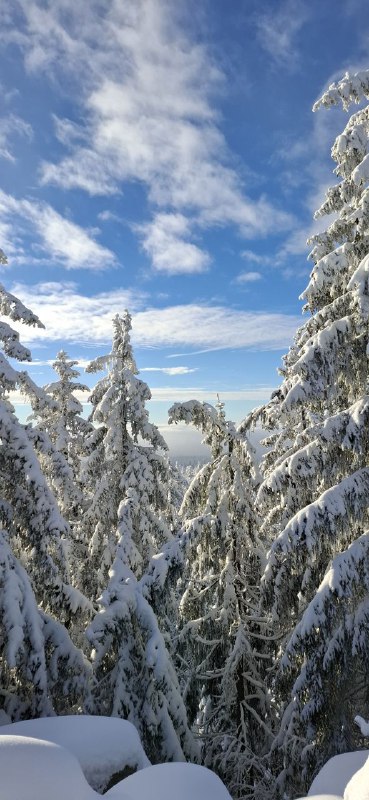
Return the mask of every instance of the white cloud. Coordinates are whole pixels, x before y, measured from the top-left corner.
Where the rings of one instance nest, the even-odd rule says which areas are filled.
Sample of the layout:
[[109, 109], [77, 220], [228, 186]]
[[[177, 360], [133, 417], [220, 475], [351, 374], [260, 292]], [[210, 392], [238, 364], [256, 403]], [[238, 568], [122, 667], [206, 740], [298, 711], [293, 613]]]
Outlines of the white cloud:
[[94, 344], [111, 342], [111, 320], [116, 313], [121, 313], [127, 306], [133, 314], [133, 344], [143, 347], [178, 347], [205, 348], [209, 350], [247, 348], [262, 350], [273, 350], [287, 347], [301, 321], [299, 317], [265, 312], [242, 311], [222, 306], [194, 304], [171, 306], [164, 308], [145, 308], [145, 296], [126, 290], [120, 289], [88, 297], [80, 294], [74, 284], [62, 284], [54, 282], [34, 286], [16, 285], [11, 290], [39, 316], [45, 326], [45, 330], [22, 328], [22, 340], [32, 343], [45, 341], [82, 342]]
[[100, 245], [93, 237], [91, 232], [87, 231], [61, 215], [47, 203], [24, 199], [18, 199], [0, 190], [0, 232], [3, 225], [4, 238], [2, 240], [5, 252], [15, 260], [22, 262], [27, 261], [24, 242], [26, 237], [31, 233], [38, 236], [37, 247], [41, 255], [61, 264], [67, 269], [76, 269], [80, 268], [100, 270], [112, 266], [115, 262], [115, 256], [110, 250]]
[[302, 0], [286, 0], [286, 2], [279, 3], [276, 9], [273, 3], [269, 10], [264, 13], [259, 14], [256, 23], [258, 39], [262, 47], [271, 58], [277, 66], [292, 69], [296, 67], [299, 61], [299, 56], [296, 41], [298, 34], [308, 18], [309, 14], [308, 9]]
[[179, 424], [175, 425], [159, 425], [159, 429], [165, 440], [174, 458], [182, 456], [198, 459], [210, 458], [210, 448], [202, 443], [203, 438], [203, 434], [192, 426]]
[[111, 342], [112, 326], [112, 320], [115, 315], [122, 313], [127, 307], [133, 312], [142, 306], [143, 297], [128, 290], [121, 289], [100, 294], [90, 297], [79, 294], [75, 284], [71, 282], [49, 282], [30, 286], [17, 284], [12, 287], [16, 296], [23, 298], [26, 305], [32, 308], [38, 308], [41, 319], [45, 326], [44, 336], [40, 336], [35, 329], [30, 329], [23, 326], [19, 328], [22, 332], [22, 340], [31, 342], [52, 341], [67, 343], [74, 342], [105, 344]]
[[[30, 367], [43, 367], [48, 366], [52, 367], [55, 362], [55, 357], [50, 359], [44, 359], [46, 360], [38, 359], [33, 359], [29, 362], [27, 362], [27, 369]], [[88, 359], [73, 356], [72, 360], [77, 362], [77, 369], [85, 369], [91, 361]]]
[[[213, 389], [194, 387], [185, 388], [167, 387], [162, 387], [158, 388], [151, 388], [152, 399], [159, 402], [186, 402], [187, 400], [196, 399], [202, 402], [209, 402], [215, 404], [217, 401], [218, 392]], [[221, 391], [220, 396], [221, 401], [226, 403], [232, 401], [251, 401], [260, 404], [267, 401], [275, 387], [272, 388], [263, 386], [250, 389], [231, 391]]]
[[120, 217], [116, 214], [107, 209], [103, 211], [98, 214], [98, 219], [103, 222], [120, 222], [122, 221]]
[[155, 367], [151, 367], [141, 368], [139, 372], [157, 372], [173, 376], [188, 374], [196, 372], [198, 368], [191, 368], [184, 366], [179, 366], [175, 367], [160, 367], [162, 368]]
[[[17, 406], [25, 406], [29, 408], [29, 414], [31, 414], [31, 408], [29, 403], [23, 394], [18, 390], [9, 392], [9, 396], [12, 403]], [[91, 390], [89, 389], [85, 391], [76, 389], [73, 393], [76, 398], [84, 405], [89, 406], [88, 400]], [[28, 361], [27, 363], [27, 370], [28, 368]]]
[[31, 125], [17, 115], [11, 113], [4, 117], [0, 118], [0, 158], [13, 162], [16, 161], [12, 148], [14, 136], [25, 136], [29, 139], [32, 138], [33, 131]]
[[171, 235], [170, 247], [172, 255], [167, 257], [158, 238], [158, 216], [147, 230], [144, 244], [157, 270], [176, 271], [199, 272], [208, 266], [209, 256], [190, 240], [191, 233], [204, 227], [234, 225], [244, 237], [264, 236], [271, 232], [289, 229], [292, 223], [291, 216], [273, 207], [266, 197], [252, 198], [247, 196], [221, 129], [213, 98], [224, 81], [224, 76], [205, 46], [191, 40], [179, 18], [185, 6], [165, 0], [115, 0], [105, 5], [96, 0], [55, 0], [46, 7], [43, 0], [17, 0], [17, 6], [23, 10], [12, 30], [9, 25], [10, 12], [5, 18], [3, 36], [16, 42], [23, 49], [26, 65], [30, 70], [48, 72], [63, 81], [67, 69], [77, 89], [82, 121], [79, 126], [67, 120], [55, 119], [57, 137], [68, 151], [60, 162], [43, 163], [41, 181], [67, 188], [80, 188], [92, 194], [108, 195], [118, 191], [125, 182], [138, 181], [146, 187], [150, 204], [174, 216], [187, 217], [185, 234]]
[[238, 275], [236, 279], [236, 282], [242, 284], [247, 283], [256, 282], [262, 279], [262, 277], [261, 273], [254, 271], [251, 271], [247, 272], [243, 272]]
[[264, 255], [256, 253], [250, 250], [243, 250], [240, 255], [245, 260], [250, 263], [254, 263], [260, 265], [269, 265], [273, 263], [273, 259], [269, 256]]
[[186, 274], [204, 272], [210, 263], [210, 257], [206, 252], [187, 240], [191, 232], [189, 220], [181, 214], [160, 213], [156, 215], [151, 223], [136, 227], [142, 237], [142, 246], [146, 253], [151, 257], [154, 268], [158, 271], [170, 274]]

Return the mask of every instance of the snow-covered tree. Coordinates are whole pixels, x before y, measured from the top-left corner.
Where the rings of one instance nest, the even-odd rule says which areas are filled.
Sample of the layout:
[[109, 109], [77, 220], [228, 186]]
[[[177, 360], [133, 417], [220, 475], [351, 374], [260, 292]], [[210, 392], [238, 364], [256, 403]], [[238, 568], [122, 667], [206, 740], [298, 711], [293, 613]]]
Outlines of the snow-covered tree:
[[[48, 715], [78, 712], [88, 692], [89, 666], [81, 650], [74, 646], [65, 627], [53, 616], [44, 612], [38, 605], [27, 572], [13, 553], [9, 544], [9, 530], [0, 532], [0, 610], [2, 623], [0, 634], [0, 707], [12, 721]], [[11, 533], [11, 523], [8, 527]]]
[[[82, 594], [70, 584], [65, 549], [68, 527], [60, 514], [56, 501], [45, 481], [29, 429], [19, 423], [7, 395], [12, 390], [19, 389], [26, 394], [34, 409], [48, 402], [42, 391], [38, 391], [26, 372], [18, 371], [9, 364], [6, 355], [21, 361], [30, 360], [30, 351], [20, 343], [18, 334], [6, 321], [0, 321], [0, 335], [4, 352], [0, 354], [0, 507], [1, 551], [0, 604], [3, 622], [0, 637], [1, 688], [0, 701], [7, 714], [13, 718], [51, 712], [58, 708], [74, 708], [82, 702], [86, 689], [88, 667], [81, 653], [72, 642], [63, 624], [69, 623], [76, 610], [87, 610], [88, 604]], [[41, 326], [38, 318], [17, 299], [0, 286], [0, 313], [17, 322]]]
[[117, 715], [131, 720], [140, 731], [147, 753], [155, 761], [194, 758], [196, 750], [187, 722], [185, 710], [174, 669], [154, 610], [153, 595], [160, 583], [155, 557], [162, 547], [174, 541], [167, 519], [171, 520], [174, 514], [168, 510], [169, 468], [165, 453], [167, 447], [156, 426], [150, 423], [145, 404], [151, 398], [147, 385], [138, 378], [130, 341], [131, 318], [127, 311], [124, 316], [115, 318], [113, 344], [110, 354], [92, 363], [91, 372], [107, 366], [107, 376], [99, 381], [91, 396], [93, 407], [91, 419], [99, 426], [90, 438], [90, 451], [83, 463], [87, 487], [92, 491], [92, 501], [82, 524], [83, 534], [91, 537], [85, 579], [86, 586], [93, 584], [96, 595], [104, 589], [98, 600], [99, 609], [87, 632], [93, 649], [92, 658], [95, 682], [89, 707], [94, 713]]
[[[62, 512], [70, 522], [78, 514], [78, 508], [82, 503], [83, 497], [79, 484], [80, 460], [84, 453], [84, 443], [86, 438], [93, 430], [93, 425], [81, 416], [83, 409], [82, 405], [75, 395], [75, 391], [88, 391], [88, 386], [76, 381], [80, 374], [75, 368], [78, 362], [68, 358], [66, 352], [62, 350], [57, 355], [53, 367], [59, 377], [57, 381], [47, 384], [44, 388], [45, 392], [53, 399], [54, 403], [49, 406], [45, 406], [33, 415], [35, 422], [34, 428], [38, 431], [46, 432], [55, 448], [47, 448], [47, 438], [44, 444], [44, 449], [49, 458], [54, 454], [52, 461], [57, 462], [53, 472], [58, 472], [57, 465], [63, 474], [62, 467], [64, 464], [65, 484], [61, 475], [58, 483], [55, 477], [53, 484], [60, 500]], [[69, 485], [66, 476], [67, 472], [71, 479]], [[59, 459], [56, 454], [60, 454]]]
[[[196, 745], [188, 725], [185, 706], [182, 699], [177, 677], [154, 611], [145, 595], [144, 587], [126, 564], [126, 552], [122, 536], [110, 574], [109, 584], [99, 601], [100, 609], [87, 632], [92, 646], [92, 662], [96, 684], [92, 694], [92, 713], [120, 716], [131, 721], [138, 730], [148, 756], [154, 763], [168, 761], [196, 760], [198, 754]], [[131, 514], [137, 514], [130, 497], [120, 505], [120, 527], [122, 532], [125, 525], [131, 528]]]
[[138, 580], [144, 574], [151, 558], [172, 535], [166, 520], [168, 499], [169, 469], [166, 454], [167, 446], [156, 426], [151, 423], [145, 405], [151, 396], [148, 386], [138, 378], [130, 340], [131, 316], [126, 312], [122, 317], [116, 316], [113, 322], [114, 333], [111, 353], [98, 358], [89, 365], [86, 371], [93, 372], [106, 368], [108, 373], [97, 383], [90, 397], [93, 409], [90, 419], [97, 427], [86, 441], [87, 454], [82, 461], [82, 474], [86, 490], [90, 495], [89, 505], [81, 523], [81, 534], [87, 544], [89, 557], [85, 564], [84, 585], [90, 596], [98, 596], [107, 585], [109, 570], [113, 561], [117, 544], [122, 535], [119, 526], [119, 509], [122, 501], [132, 501], [133, 514], [129, 533], [124, 528], [126, 561]]
[[65, 351], [59, 351], [53, 366], [60, 379], [44, 386], [43, 397], [50, 402], [38, 403], [31, 417], [33, 424], [28, 426], [28, 433], [36, 449], [45, 476], [51, 489], [57, 500], [60, 510], [70, 527], [70, 534], [65, 551], [68, 559], [70, 578], [79, 583], [79, 563], [86, 553], [78, 540], [77, 532], [80, 520], [85, 510], [85, 499], [80, 479], [81, 458], [84, 454], [85, 439], [94, 430], [92, 424], [81, 416], [83, 409], [82, 405], [75, 395], [74, 391], [87, 391], [88, 387], [75, 380], [80, 374], [75, 368], [77, 362], [69, 359]]
[[181, 510], [183, 529], [179, 542], [183, 555], [181, 583], [180, 622], [176, 645], [178, 663], [189, 713], [203, 740], [203, 755], [205, 764], [217, 768], [235, 797], [244, 795], [246, 785], [254, 783], [269, 736], [266, 719], [268, 702], [262, 675], [265, 670], [261, 628], [263, 623], [258, 614], [259, 588], [265, 555], [258, 534], [258, 521], [252, 507], [256, 480], [252, 449], [247, 440], [225, 417], [223, 405], [219, 402], [216, 408], [206, 403], [190, 401], [176, 404], [169, 411], [169, 421], [192, 423], [205, 434], [204, 442], [211, 447], [211, 459], [196, 475], [185, 495]]
[[[294, 344], [284, 360], [282, 384], [260, 415], [269, 427], [278, 429], [272, 436], [273, 452], [265, 459], [265, 479], [259, 491], [259, 508], [264, 519], [263, 534], [272, 541], [264, 579], [264, 597], [281, 643], [277, 688], [281, 721], [273, 752], [280, 770], [277, 784], [282, 797], [293, 796], [306, 788], [314, 771], [333, 753], [358, 747], [359, 741], [353, 722], [355, 710], [368, 716], [369, 698], [366, 670], [369, 653], [369, 492], [369, 396], [368, 377], [369, 327], [369, 106], [354, 113], [332, 148], [339, 183], [327, 191], [326, 200], [315, 215], [335, 214], [327, 229], [311, 238], [313, 267], [309, 285], [302, 296], [311, 315], [297, 333]], [[342, 103], [344, 107], [369, 97], [369, 70], [331, 86], [314, 108]]]

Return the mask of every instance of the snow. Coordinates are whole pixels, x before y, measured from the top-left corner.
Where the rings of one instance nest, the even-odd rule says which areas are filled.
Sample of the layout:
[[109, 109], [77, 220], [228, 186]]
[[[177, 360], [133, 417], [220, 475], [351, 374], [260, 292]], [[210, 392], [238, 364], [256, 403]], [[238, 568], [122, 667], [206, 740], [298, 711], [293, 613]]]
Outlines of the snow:
[[[148, 764], [141, 747], [137, 747], [137, 734], [128, 722], [111, 718], [71, 717], [30, 720], [26, 730], [36, 730], [41, 737], [37, 739], [26, 735], [0, 735], [1, 800], [97, 800], [100, 796], [86, 781], [86, 774], [93, 764], [93, 760], [97, 758], [97, 767], [104, 759], [106, 765], [118, 752], [113, 732], [119, 737], [125, 732], [128, 752], [137, 760], [137, 756]], [[220, 779], [208, 769], [189, 763], [169, 763], [148, 767], [122, 780], [104, 795], [108, 800], [147, 800], [152, 797], [158, 800], [210, 800], [231, 800], [230, 795]], [[65, 748], [54, 741], [46, 741], [43, 737], [49, 734], [65, 742]], [[9, 727], [12, 731], [24, 727], [28, 723], [16, 723]], [[100, 735], [91, 738], [91, 731]]]
[[[350, 797], [344, 793], [347, 785], [354, 774], [363, 767], [368, 758], [369, 754], [369, 750], [361, 750], [335, 756], [326, 763], [315, 778], [307, 795], [316, 799], [316, 795], [327, 793], [335, 794], [348, 800], [361, 800], [361, 795], [355, 796], [351, 793]], [[365, 797], [363, 794], [363, 800], [369, 800], [369, 794]], [[367, 782], [369, 787], [369, 772], [367, 772]]]
[[[121, 719], [109, 717], [97, 717], [85, 715], [77, 716], [68, 716], [41, 718], [1, 726], [0, 741], [4, 735], [15, 737], [25, 737], [52, 742], [65, 748], [78, 760], [87, 781], [97, 791], [103, 791], [114, 774], [121, 772], [125, 767], [141, 769], [150, 765], [143, 749], [136, 728], [129, 722]], [[52, 794], [53, 800], [57, 799]]]
[[[343, 800], [342, 796], [335, 795], [331, 794], [320, 794], [318, 795], [312, 795], [314, 796], [309, 795], [309, 797], [312, 797], [312, 800]], [[307, 796], [303, 798], [298, 798], [298, 800], [308, 800]]]
[[132, 775], [122, 781], [106, 793], [104, 797], [108, 800], [144, 800], [151, 798], [158, 800], [209, 800], [231, 800], [231, 797], [221, 780], [212, 772], [206, 768], [198, 765], [186, 763], [167, 763], [153, 766]]
[[[345, 789], [344, 796], [344, 800], [369, 800], [369, 758], [367, 758], [364, 764], [352, 777]], [[366, 755], [368, 755], [367, 751]]]
[[[113, 775], [120, 772], [126, 767], [137, 768], [139, 771], [120, 781], [103, 795], [109, 800], [146, 800], [152, 796], [157, 800], [214, 800], [232, 800], [221, 779], [207, 768], [189, 763], [168, 763], [151, 766], [142, 748], [136, 729], [127, 721], [115, 718], [82, 715], [36, 719], [2, 726], [0, 737], [1, 800], [97, 800]], [[306, 797], [298, 800], [369, 800], [369, 750], [363, 750], [334, 756], [324, 766], [314, 780]]]
[[[9, 735], [5, 736], [0, 735], [0, 744], [1, 800], [78, 800], [95, 800], [99, 797], [87, 783], [76, 758], [67, 750], [52, 742], [48, 742], [24, 736]], [[120, 800], [124, 800], [123, 793]]]

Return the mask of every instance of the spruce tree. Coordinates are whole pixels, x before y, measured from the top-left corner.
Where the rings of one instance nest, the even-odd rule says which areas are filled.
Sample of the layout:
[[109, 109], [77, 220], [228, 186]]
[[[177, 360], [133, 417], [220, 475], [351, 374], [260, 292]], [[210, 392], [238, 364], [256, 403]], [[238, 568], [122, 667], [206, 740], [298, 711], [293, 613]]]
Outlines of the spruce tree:
[[263, 677], [265, 670], [265, 655], [262, 640], [268, 634], [258, 613], [260, 580], [265, 556], [258, 534], [258, 519], [252, 507], [257, 476], [252, 450], [246, 438], [225, 417], [223, 404], [218, 402], [216, 408], [206, 403], [190, 401], [176, 404], [170, 409], [169, 421], [192, 423], [206, 435], [204, 440], [211, 448], [211, 459], [196, 475], [186, 493], [180, 513], [184, 524], [179, 543], [182, 552], [180, 616], [176, 645], [178, 669], [190, 718], [203, 742], [203, 758], [206, 765], [217, 769], [234, 797], [243, 797], [264, 771], [262, 760], [271, 740], [267, 722], [268, 700]]
[[122, 317], [116, 316], [113, 322], [114, 333], [111, 353], [92, 361], [86, 371], [94, 373], [106, 368], [107, 373], [96, 385], [90, 397], [93, 409], [89, 420], [97, 426], [86, 442], [87, 455], [82, 459], [82, 479], [88, 498], [88, 506], [80, 526], [80, 534], [89, 553], [82, 582], [88, 595], [96, 598], [107, 585], [109, 570], [114, 560], [117, 543], [121, 538], [119, 519], [121, 502], [131, 498], [135, 511], [129, 536], [125, 543], [127, 564], [138, 579], [145, 573], [151, 558], [172, 537], [168, 522], [168, 493], [169, 475], [166, 454], [167, 446], [157, 427], [151, 423], [145, 405], [151, 396], [148, 386], [138, 378], [130, 341], [131, 317], [127, 311]]
[[47, 384], [43, 390], [43, 397], [47, 400], [42, 404], [38, 402], [30, 419], [34, 422], [28, 426], [28, 433], [36, 449], [46, 479], [57, 500], [61, 513], [69, 526], [70, 534], [66, 543], [65, 554], [67, 559], [70, 579], [79, 585], [80, 563], [86, 554], [78, 538], [79, 526], [86, 507], [86, 501], [80, 478], [81, 460], [85, 453], [85, 441], [94, 429], [92, 423], [81, 416], [82, 405], [73, 392], [89, 390], [87, 386], [75, 380], [80, 374], [75, 368], [76, 361], [69, 359], [65, 351], [59, 351], [53, 366], [59, 377], [57, 381]]
[[162, 547], [172, 543], [173, 537], [167, 520], [174, 516], [168, 508], [169, 470], [165, 452], [167, 447], [156, 426], [150, 423], [145, 405], [151, 394], [146, 384], [138, 378], [130, 341], [131, 318], [127, 311], [124, 316], [115, 318], [112, 350], [109, 355], [93, 362], [91, 372], [107, 366], [107, 376], [99, 381], [92, 394], [93, 411], [90, 418], [100, 426], [90, 438], [90, 452], [83, 462], [86, 485], [93, 488], [91, 503], [82, 525], [83, 532], [90, 535], [89, 559], [84, 583], [98, 593], [98, 611], [87, 631], [92, 648], [92, 662], [95, 681], [89, 708], [94, 713], [121, 716], [133, 722], [139, 731], [147, 753], [153, 761], [193, 759], [197, 752], [189, 727], [175, 672], [151, 601], [161, 580], [156, 567], [162, 559], [156, 557]]
[[[40, 409], [33, 417], [35, 421], [34, 427], [38, 432], [42, 431], [48, 434], [53, 446], [48, 448], [49, 454], [59, 454], [59, 464], [64, 465], [64, 472], [69, 474], [71, 479], [70, 484], [63, 487], [63, 481], [61, 480], [61, 489], [56, 486], [61, 502], [62, 512], [70, 522], [78, 515], [78, 508], [83, 504], [83, 497], [79, 483], [80, 469], [80, 460], [84, 453], [84, 445], [86, 437], [94, 430], [92, 424], [81, 416], [83, 409], [82, 405], [75, 395], [75, 391], [88, 391], [88, 387], [75, 379], [79, 377], [79, 371], [74, 368], [79, 363], [68, 358], [66, 352], [62, 350], [57, 355], [53, 367], [60, 379], [48, 384], [44, 388], [45, 393], [53, 399], [53, 403]], [[48, 449], [46, 436], [44, 448]], [[57, 456], [54, 455], [54, 461], [58, 462]]]
[[[280, 722], [273, 749], [279, 796], [288, 797], [304, 792], [317, 769], [334, 753], [358, 748], [360, 741], [353, 721], [355, 710], [368, 717], [369, 695], [366, 677], [366, 666], [369, 654], [368, 618], [369, 606], [369, 466], [368, 316], [369, 212], [369, 106], [354, 114], [332, 147], [339, 182], [330, 189], [316, 217], [335, 214], [327, 229], [311, 238], [313, 267], [310, 282], [303, 296], [310, 317], [297, 333], [294, 344], [284, 360], [282, 384], [265, 409], [257, 414], [271, 428], [279, 428], [272, 436], [273, 452], [265, 459], [263, 483], [259, 491], [259, 509], [264, 518], [263, 535], [272, 542], [264, 578], [264, 600], [281, 643], [277, 656], [277, 680], [272, 688], [277, 694], [277, 716]], [[367, 70], [330, 87], [313, 109], [342, 102], [344, 108], [369, 96], [369, 74]]]
[[[2, 707], [11, 719], [53, 713], [57, 710], [74, 709], [80, 707], [87, 690], [88, 666], [81, 652], [72, 642], [64, 624], [69, 624], [77, 611], [86, 611], [88, 603], [81, 593], [70, 584], [64, 546], [69, 532], [43, 475], [28, 427], [19, 423], [7, 395], [10, 390], [19, 389], [26, 394], [35, 409], [47, 401], [42, 391], [38, 391], [26, 372], [17, 370], [10, 365], [6, 356], [22, 361], [31, 360], [30, 351], [20, 343], [18, 334], [8, 323], [0, 321], [0, 334], [4, 352], [0, 354], [0, 601], [2, 624], [0, 638], [1, 690], [0, 696]], [[17, 299], [0, 286], [0, 313], [14, 321], [41, 326], [38, 318]]]

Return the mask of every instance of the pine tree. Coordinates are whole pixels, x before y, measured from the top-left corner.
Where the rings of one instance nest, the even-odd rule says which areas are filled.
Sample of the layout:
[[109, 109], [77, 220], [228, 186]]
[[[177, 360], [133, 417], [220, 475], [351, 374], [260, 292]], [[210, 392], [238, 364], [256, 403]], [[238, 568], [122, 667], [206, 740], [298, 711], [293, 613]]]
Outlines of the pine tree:
[[203, 758], [206, 765], [216, 768], [234, 796], [246, 796], [247, 784], [251, 791], [259, 772], [270, 735], [266, 720], [268, 701], [262, 675], [265, 671], [260, 618], [258, 612], [260, 578], [265, 556], [258, 534], [258, 521], [253, 509], [253, 500], [256, 478], [252, 450], [247, 440], [225, 417], [222, 402], [215, 408], [206, 403], [191, 401], [175, 404], [170, 410], [169, 422], [183, 421], [195, 424], [205, 435], [205, 441], [211, 448], [211, 460], [196, 475], [185, 496], [180, 513], [184, 524], [180, 545], [183, 555], [179, 632], [177, 638], [177, 657], [189, 714], [203, 741]]
[[[274, 746], [279, 794], [286, 798], [305, 791], [314, 772], [334, 753], [357, 748], [360, 742], [353, 723], [355, 710], [368, 716], [369, 696], [366, 673], [369, 645], [368, 627], [369, 551], [368, 515], [369, 466], [369, 444], [368, 429], [369, 399], [367, 371], [368, 336], [369, 194], [369, 106], [355, 112], [331, 149], [340, 183], [331, 188], [316, 215], [336, 214], [326, 231], [311, 237], [313, 269], [304, 297], [311, 316], [296, 334], [295, 343], [284, 360], [283, 383], [266, 408], [258, 414], [270, 428], [280, 428], [272, 435], [273, 451], [265, 460], [265, 479], [259, 491], [259, 507], [264, 519], [264, 535], [272, 541], [264, 581], [264, 597], [281, 644], [276, 686], [280, 724]], [[333, 84], [314, 108], [341, 103], [345, 106], [369, 96], [369, 71]]]
[[[6, 355], [21, 361], [30, 360], [30, 351], [19, 342], [19, 335], [8, 323], [0, 321], [0, 334], [4, 350], [0, 355], [0, 603], [3, 624], [0, 636], [1, 689], [0, 695], [2, 707], [12, 719], [51, 713], [58, 709], [73, 709], [79, 707], [87, 690], [88, 666], [81, 652], [73, 644], [63, 623], [69, 623], [76, 611], [88, 609], [88, 602], [69, 582], [64, 543], [68, 533], [68, 527], [61, 516], [54, 498], [42, 473], [29, 429], [18, 422], [7, 396], [9, 391], [19, 388], [26, 394], [35, 408], [48, 401], [42, 391], [38, 391], [26, 372], [17, 371], [9, 364]], [[0, 287], [0, 313], [15, 321], [41, 326], [38, 318], [15, 297]]]

